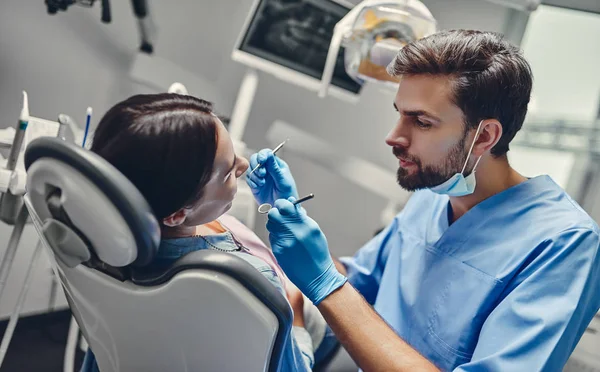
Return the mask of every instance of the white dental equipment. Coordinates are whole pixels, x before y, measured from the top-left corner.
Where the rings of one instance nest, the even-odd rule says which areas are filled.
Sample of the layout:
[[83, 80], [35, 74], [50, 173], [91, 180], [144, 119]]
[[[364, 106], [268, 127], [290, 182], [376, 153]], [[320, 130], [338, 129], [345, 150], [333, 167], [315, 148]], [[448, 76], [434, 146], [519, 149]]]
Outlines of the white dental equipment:
[[[23, 90], [23, 101], [22, 108], [17, 127], [5, 168], [7, 174], [10, 174], [9, 178], [9, 183], [14, 182], [15, 172], [21, 151], [22, 146], [29, 121], [29, 106], [27, 93]], [[9, 223], [15, 223], [14, 219], [17, 214], [19, 209], [22, 205], [22, 201], [17, 194], [13, 193], [9, 188], [0, 197], [0, 220]], [[4, 272], [0, 267], [0, 297], [1, 297], [3, 285], [5, 278], [2, 276]]]
[[25, 135], [29, 120], [29, 108], [27, 92], [23, 91], [23, 101], [21, 113], [18, 122], [18, 126], [17, 131], [14, 138], [13, 143], [10, 154], [7, 161], [6, 168], [11, 171], [15, 169], [17, 161], [21, 148]]
[[183, 95], [187, 95], [189, 94], [187, 89], [183, 84], [178, 82], [174, 82], [169, 88], [167, 92], [170, 93], [174, 93]]
[[[334, 25], [346, 15], [353, 6], [352, 1], [342, 0], [301, 0], [285, 4], [285, 2], [264, 0], [254, 0], [232, 52], [232, 59], [249, 67], [249, 70], [259, 70], [286, 82], [316, 92], [319, 88], [321, 78]], [[362, 86], [345, 73], [343, 66], [343, 53], [335, 57], [339, 68], [335, 69], [331, 83], [330, 95], [346, 102], [357, 103]]]
[[[1, 143], [10, 142], [12, 134], [12, 141], [9, 155], [5, 167], [0, 167], [0, 219], [9, 225], [13, 225], [13, 229], [0, 265], [0, 301], [6, 285], [23, 231], [29, 217], [27, 210], [23, 203], [23, 195], [26, 191], [26, 175], [23, 163], [24, 150], [34, 139], [45, 136], [64, 138], [64, 133], [66, 126], [64, 122], [54, 122], [30, 116], [27, 92], [23, 92], [23, 103], [17, 130], [8, 130]], [[0, 344], [0, 367], [2, 364], [11, 340], [33, 276], [34, 269], [40, 256], [41, 246], [38, 242], [31, 259], [19, 294], [10, 316], [9, 322]]]
[[344, 60], [346, 72], [354, 79], [359, 82], [369, 81], [382, 83], [393, 86], [398, 82], [387, 74], [386, 68], [396, 55], [399, 49], [410, 42], [427, 36], [435, 32], [437, 27], [436, 21], [429, 10], [420, 0], [365, 0], [356, 6], [341, 20], [336, 24], [328, 53], [319, 91], [319, 97], [325, 97], [328, 93], [338, 54], [341, 47], [345, 48]]

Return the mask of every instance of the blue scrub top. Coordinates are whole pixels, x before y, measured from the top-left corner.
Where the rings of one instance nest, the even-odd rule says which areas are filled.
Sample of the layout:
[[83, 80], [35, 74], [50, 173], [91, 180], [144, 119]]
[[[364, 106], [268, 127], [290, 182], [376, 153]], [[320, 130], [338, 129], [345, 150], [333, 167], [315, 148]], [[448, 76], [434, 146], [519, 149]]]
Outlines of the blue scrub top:
[[510, 188], [481, 202], [450, 226], [449, 219], [452, 213], [448, 197], [435, 194], [427, 190], [416, 192], [402, 211], [387, 228], [369, 242], [352, 258], [340, 259], [347, 267], [350, 282], [402, 338], [442, 370], [471, 371], [534, 371], [561, 370], [600, 305], [600, 242], [598, 225], [548, 176], [540, 176]]

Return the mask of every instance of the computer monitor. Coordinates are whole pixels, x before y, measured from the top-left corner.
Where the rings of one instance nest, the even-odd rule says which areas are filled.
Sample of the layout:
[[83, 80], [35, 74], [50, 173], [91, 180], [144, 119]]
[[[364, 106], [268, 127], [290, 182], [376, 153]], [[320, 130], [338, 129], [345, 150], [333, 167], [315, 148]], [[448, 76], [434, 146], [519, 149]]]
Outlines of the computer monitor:
[[[233, 60], [274, 75], [283, 80], [316, 92], [318, 91], [334, 27], [347, 13], [353, 5], [343, 0], [255, 0], [234, 48], [232, 55]], [[346, 73], [344, 65], [344, 50], [342, 46], [339, 53], [329, 91], [332, 96], [349, 101], [357, 101], [362, 85], [354, 80]]]

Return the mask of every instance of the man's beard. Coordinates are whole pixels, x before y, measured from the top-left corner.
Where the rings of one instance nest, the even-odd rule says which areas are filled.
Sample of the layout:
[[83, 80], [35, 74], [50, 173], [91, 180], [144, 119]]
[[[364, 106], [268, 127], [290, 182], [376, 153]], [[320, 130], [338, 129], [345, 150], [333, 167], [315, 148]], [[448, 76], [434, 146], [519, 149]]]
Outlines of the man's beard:
[[399, 167], [397, 174], [397, 183], [404, 189], [408, 191], [414, 191], [439, 185], [445, 182], [457, 173], [461, 171], [467, 156], [468, 150], [465, 146], [468, 131], [465, 131], [464, 135], [454, 147], [450, 149], [443, 163], [438, 166], [427, 166], [423, 167], [420, 159], [411, 156], [407, 154], [405, 149], [397, 147], [393, 149], [394, 154], [414, 163], [418, 169], [415, 173], [409, 174], [406, 168]]

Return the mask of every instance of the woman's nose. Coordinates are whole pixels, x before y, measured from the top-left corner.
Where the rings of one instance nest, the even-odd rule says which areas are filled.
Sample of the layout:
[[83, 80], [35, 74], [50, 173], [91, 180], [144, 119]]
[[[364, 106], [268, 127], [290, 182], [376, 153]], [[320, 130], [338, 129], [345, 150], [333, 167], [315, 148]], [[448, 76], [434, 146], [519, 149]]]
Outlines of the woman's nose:
[[249, 166], [249, 163], [247, 159], [243, 157], [240, 157], [240, 165], [237, 172], [236, 177], [237, 178], [241, 177], [247, 170]]

